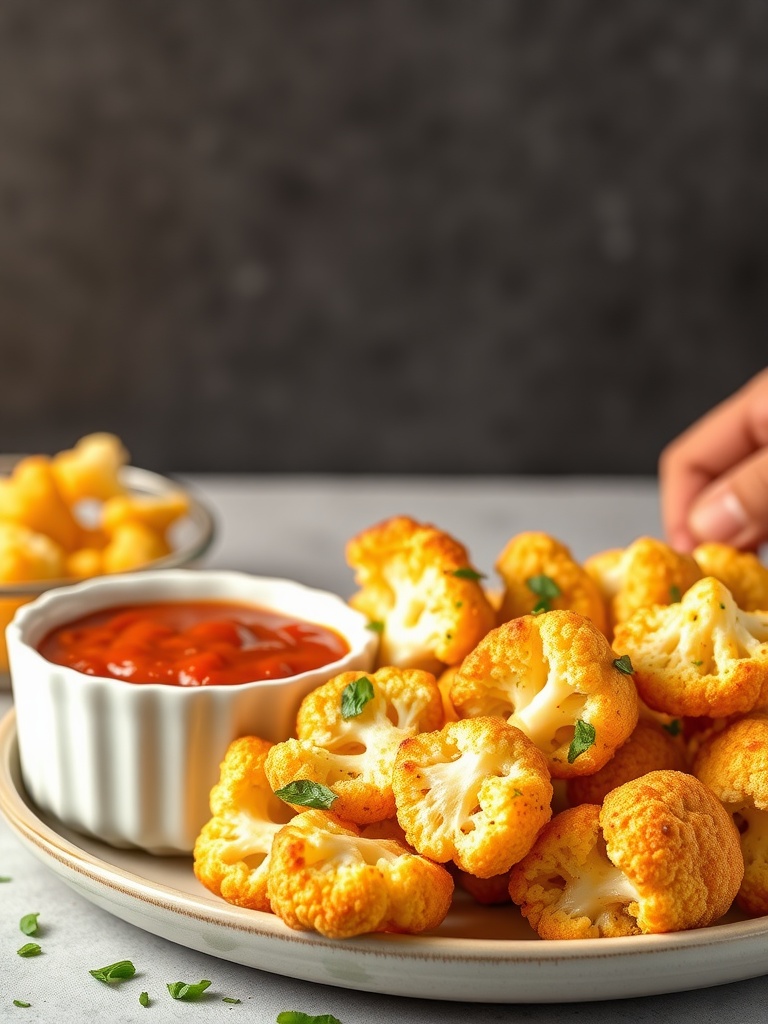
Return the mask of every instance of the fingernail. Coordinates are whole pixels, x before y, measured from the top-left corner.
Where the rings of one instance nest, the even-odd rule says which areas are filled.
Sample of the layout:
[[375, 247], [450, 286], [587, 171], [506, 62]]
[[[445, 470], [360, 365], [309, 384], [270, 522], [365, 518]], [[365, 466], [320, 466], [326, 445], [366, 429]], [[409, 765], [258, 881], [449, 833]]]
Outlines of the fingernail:
[[729, 489], [713, 495], [693, 508], [689, 520], [689, 525], [693, 533], [703, 540], [719, 541], [724, 542], [732, 539], [747, 526], [749, 521], [745, 510], [739, 498]]

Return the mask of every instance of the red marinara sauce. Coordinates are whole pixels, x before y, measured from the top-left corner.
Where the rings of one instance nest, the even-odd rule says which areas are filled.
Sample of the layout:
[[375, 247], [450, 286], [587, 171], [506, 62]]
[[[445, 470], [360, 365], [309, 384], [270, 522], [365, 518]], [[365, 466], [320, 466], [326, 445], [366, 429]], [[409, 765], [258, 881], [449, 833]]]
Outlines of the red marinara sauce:
[[286, 678], [336, 661], [349, 651], [346, 641], [330, 628], [297, 619], [263, 608], [236, 603], [214, 602], [168, 602], [107, 609], [90, 614], [51, 631], [38, 646], [39, 653], [48, 660], [86, 674], [111, 677], [134, 683], [160, 683], [181, 686], [233, 685], [258, 680]]

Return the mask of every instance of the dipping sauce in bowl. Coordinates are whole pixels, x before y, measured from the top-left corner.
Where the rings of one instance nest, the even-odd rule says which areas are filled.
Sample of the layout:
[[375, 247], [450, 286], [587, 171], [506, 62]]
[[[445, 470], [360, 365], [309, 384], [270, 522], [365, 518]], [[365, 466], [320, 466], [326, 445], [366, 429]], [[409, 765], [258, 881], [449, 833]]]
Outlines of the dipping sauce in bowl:
[[180, 686], [210, 686], [233, 685], [260, 680], [279, 679], [318, 669], [343, 657], [350, 650], [347, 643], [335, 630], [256, 606], [221, 602], [167, 602], [100, 610], [49, 632], [37, 649], [46, 660], [94, 676], [105, 676], [138, 684], [159, 683]]
[[[49, 591], [18, 610], [7, 631], [20, 761], [25, 789], [35, 804], [69, 826], [119, 847], [137, 846], [156, 854], [188, 854], [210, 814], [209, 793], [219, 777], [219, 766], [232, 739], [251, 734], [273, 743], [294, 734], [298, 708], [305, 695], [341, 672], [373, 669], [378, 641], [364, 617], [338, 596], [291, 581], [226, 571], [166, 569], [100, 577]], [[254, 678], [250, 667], [239, 682], [211, 676], [210, 654], [219, 659], [244, 657], [263, 624], [265, 645], [281, 642], [268, 672], [289, 667], [287, 649], [298, 649], [300, 661], [291, 671]], [[136, 681], [164, 644], [172, 649], [170, 678]], [[309, 668], [300, 663], [308, 648], [324, 646], [321, 665]], [[82, 666], [55, 658], [69, 646]]]

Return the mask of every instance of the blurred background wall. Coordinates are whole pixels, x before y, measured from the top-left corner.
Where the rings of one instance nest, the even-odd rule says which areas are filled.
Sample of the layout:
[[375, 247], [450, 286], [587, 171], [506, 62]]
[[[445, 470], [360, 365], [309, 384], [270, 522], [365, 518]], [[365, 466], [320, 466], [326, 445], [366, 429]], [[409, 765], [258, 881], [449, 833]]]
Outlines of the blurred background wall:
[[459, 0], [303, 3], [244, 0], [5, 0], [0, 8], [0, 436], [3, 450], [54, 451], [95, 428], [119, 432], [139, 465], [170, 470], [522, 473], [651, 473], [663, 443], [767, 363], [768, 288], [768, 5], [752, 0], [716, 2]]

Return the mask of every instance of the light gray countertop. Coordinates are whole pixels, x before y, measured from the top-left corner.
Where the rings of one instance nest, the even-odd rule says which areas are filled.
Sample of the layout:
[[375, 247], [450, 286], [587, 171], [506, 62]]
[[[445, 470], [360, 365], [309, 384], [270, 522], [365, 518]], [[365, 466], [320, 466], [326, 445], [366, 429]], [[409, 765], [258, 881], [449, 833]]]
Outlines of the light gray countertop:
[[[13, 880], [0, 886], [0, 1019], [67, 1023], [89, 1018], [97, 1021], [216, 1020], [273, 1022], [281, 1009], [334, 1014], [345, 1024], [371, 1021], [396, 1024], [456, 1024], [467, 1021], [524, 1021], [536, 1024], [590, 1020], [594, 1024], [672, 1020], [718, 1021], [733, 1016], [741, 1022], [765, 1021], [768, 977], [691, 992], [607, 1002], [529, 1005], [458, 1003], [374, 995], [298, 981], [244, 967], [179, 946], [126, 923], [82, 898], [33, 856], [0, 819], [0, 874]], [[494, 559], [509, 537], [524, 529], [544, 529], [569, 544], [579, 559], [607, 547], [625, 545], [641, 534], [661, 535], [655, 484], [652, 480], [591, 480], [367, 478], [190, 477], [189, 482], [209, 502], [217, 516], [219, 533], [206, 565], [290, 577], [348, 595], [354, 586], [343, 556], [344, 541], [360, 529], [396, 512], [438, 523], [469, 546], [475, 564], [492, 578]], [[90, 978], [87, 970], [128, 957], [142, 975], [129, 986], [110, 988]], [[14, 952], [25, 940], [18, 928], [21, 915], [40, 911], [42, 956], [23, 960]], [[211, 996], [196, 1004], [174, 1002], [166, 993], [167, 981], [195, 981], [211, 979]], [[147, 990], [154, 1000], [147, 1010], [138, 1003], [138, 992]], [[0, 714], [11, 707], [10, 693], [0, 694]], [[29, 1010], [12, 1006], [14, 998], [31, 1003]], [[242, 1000], [238, 1006], [221, 1002], [224, 995]]]

